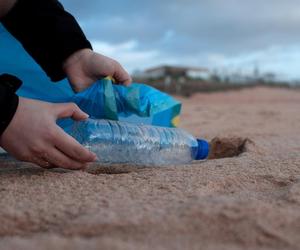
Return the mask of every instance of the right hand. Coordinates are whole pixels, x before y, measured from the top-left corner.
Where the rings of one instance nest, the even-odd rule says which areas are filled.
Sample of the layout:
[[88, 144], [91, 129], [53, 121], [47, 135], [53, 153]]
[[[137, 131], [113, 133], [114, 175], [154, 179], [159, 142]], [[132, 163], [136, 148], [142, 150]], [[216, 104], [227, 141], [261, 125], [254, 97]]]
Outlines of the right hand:
[[20, 97], [17, 110], [12, 120], [0, 138], [0, 145], [9, 153], [16, 158], [23, 161], [34, 163], [44, 168], [59, 167], [70, 169], [81, 169], [86, 167], [87, 163], [92, 162], [96, 160], [96, 155], [88, 150], [77, 142], [74, 138], [65, 133], [56, 123], [56, 119], [70, 117], [76, 120], [82, 120], [87, 119], [88, 115], [79, 109], [79, 107], [73, 103], [59, 104], [49, 103]]
[[75, 92], [80, 92], [84, 90], [103, 77], [110, 76], [117, 81], [117, 83], [123, 84], [127, 86], [131, 84], [132, 80], [130, 76], [121, 65], [121, 64], [114, 60], [110, 58], [100, 54], [96, 53], [89, 49], [83, 49], [74, 53], [64, 62], [63, 67], [64, 70], [72, 87]]

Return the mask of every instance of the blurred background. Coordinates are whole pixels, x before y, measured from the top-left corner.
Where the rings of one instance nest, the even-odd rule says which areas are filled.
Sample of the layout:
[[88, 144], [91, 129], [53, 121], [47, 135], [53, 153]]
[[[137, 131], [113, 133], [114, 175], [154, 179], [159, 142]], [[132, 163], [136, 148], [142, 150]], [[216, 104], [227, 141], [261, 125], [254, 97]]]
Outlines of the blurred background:
[[251, 0], [246, 1], [234, 0], [166, 0], [162, 1], [114, 0], [110, 1], [96, 0], [61, 0], [66, 9], [76, 17], [96, 51], [118, 60], [133, 76], [135, 81], [147, 83], [166, 91], [178, 94], [189, 95], [196, 91], [207, 91], [256, 85], [270, 85], [296, 87], [300, 85], [300, 10], [298, 1], [290, 0]]

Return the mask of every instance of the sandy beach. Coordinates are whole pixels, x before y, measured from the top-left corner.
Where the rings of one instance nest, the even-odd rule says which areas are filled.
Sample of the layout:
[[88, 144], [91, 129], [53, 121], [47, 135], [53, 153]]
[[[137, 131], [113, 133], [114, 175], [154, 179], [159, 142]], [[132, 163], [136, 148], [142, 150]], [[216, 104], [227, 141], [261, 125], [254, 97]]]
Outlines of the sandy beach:
[[218, 136], [221, 144], [225, 141], [246, 141], [239, 156], [195, 162], [189, 165], [158, 168], [139, 168], [128, 166], [103, 167], [94, 165], [87, 171], [43, 170], [33, 165], [17, 162], [2, 156], [0, 163], [0, 250], [23, 249], [21, 250], [44, 249], [128, 249], [133, 250], [192, 249], [300, 249], [300, 91], [286, 89], [258, 87], [236, 91], [207, 94], [196, 94], [188, 99], [180, 98], [183, 104], [181, 127], [189, 131], [196, 136], [210, 140]]

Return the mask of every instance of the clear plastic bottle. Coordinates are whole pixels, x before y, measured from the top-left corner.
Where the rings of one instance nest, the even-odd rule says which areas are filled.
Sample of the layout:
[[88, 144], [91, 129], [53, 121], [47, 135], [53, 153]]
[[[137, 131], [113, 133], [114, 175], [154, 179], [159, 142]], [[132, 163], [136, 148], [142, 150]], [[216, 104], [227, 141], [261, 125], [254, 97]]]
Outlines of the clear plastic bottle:
[[140, 125], [124, 122], [105, 120], [97, 120], [90, 119], [74, 123], [69, 133], [78, 141], [88, 149], [97, 154], [100, 163], [126, 163], [135, 165], [156, 166], [186, 164], [194, 160], [202, 160], [208, 157], [209, 149], [209, 144], [204, 140], [198, 140], [188, 133], [181, 129], [160, 127], [145, 125]]

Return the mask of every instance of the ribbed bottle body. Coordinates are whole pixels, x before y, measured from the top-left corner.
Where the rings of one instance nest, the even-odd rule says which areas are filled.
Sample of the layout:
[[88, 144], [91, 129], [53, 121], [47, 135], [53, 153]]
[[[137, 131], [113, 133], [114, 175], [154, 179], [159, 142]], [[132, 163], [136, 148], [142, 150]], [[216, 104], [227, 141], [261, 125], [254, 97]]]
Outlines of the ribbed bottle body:
[[100, 162], [107, 163], [127, 163], [135, 165], [155, 166], [168, 165], [175, 165], [188, 163], [195, 159], [197, 154], [198, 144], [197, 140], [191, 135], [183, 130], [175, 128], [168, 128], [145, 125], [140, 125], [123, 122], [106, 120], [95, 120], [89, 119], [85, 121], [75, 122], [71, 131], [71, 135], [83, 145], [93, 152], [97, 154]]

